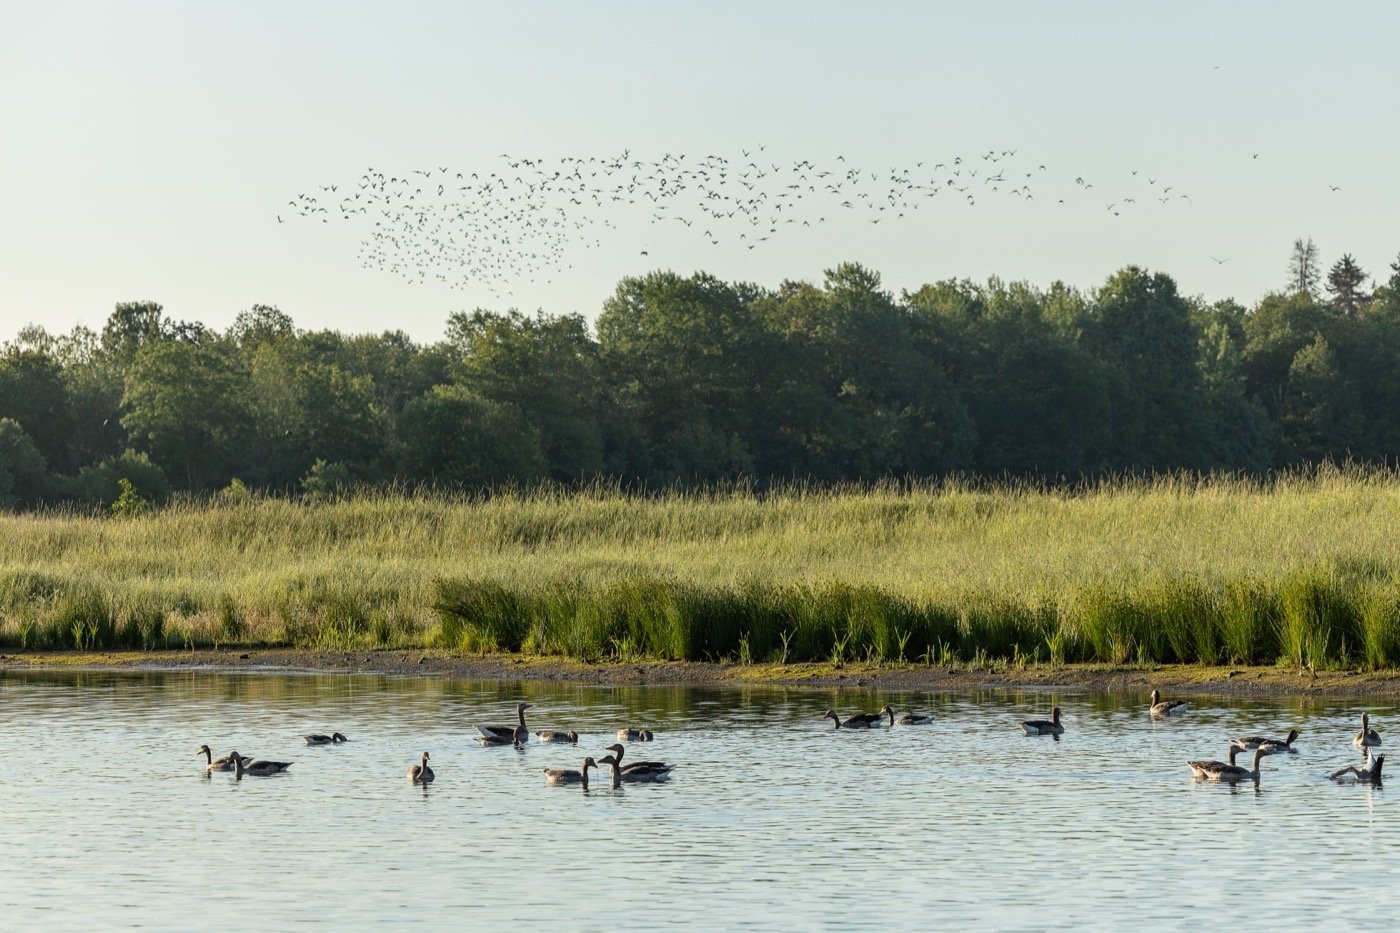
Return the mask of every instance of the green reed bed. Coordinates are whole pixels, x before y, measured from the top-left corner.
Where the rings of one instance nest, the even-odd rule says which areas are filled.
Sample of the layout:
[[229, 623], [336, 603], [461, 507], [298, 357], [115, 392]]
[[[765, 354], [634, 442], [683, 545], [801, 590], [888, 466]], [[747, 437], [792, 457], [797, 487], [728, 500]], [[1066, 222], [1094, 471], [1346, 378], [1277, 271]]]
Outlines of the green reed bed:
[[1388, 667], [1400, 662], [1400, 477], [1393, 472], [1327, 472], [1264, 483], [1185, 477], [1112, 483], [1069, 491], [957, 485], [824, 492], [801, 489], [760, 499], [741, 493], [640, 498], [611, 491], [498, 495], [473, 499], [378, 494], [324, 505], [254, 497], [173, 506], [130, 518], [53, 514], [0, 516], [0, 644], [12, 648], [160, 648], [259, 644], [309, 647], [428, 647], [601, 657], [760, 661], [1234, 663]]

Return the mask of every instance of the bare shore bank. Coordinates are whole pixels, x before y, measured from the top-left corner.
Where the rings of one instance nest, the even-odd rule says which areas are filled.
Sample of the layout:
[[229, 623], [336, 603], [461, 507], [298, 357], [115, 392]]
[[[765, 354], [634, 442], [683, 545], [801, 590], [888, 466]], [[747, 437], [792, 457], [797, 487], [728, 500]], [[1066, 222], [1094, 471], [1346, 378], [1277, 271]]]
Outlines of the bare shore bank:
[[574, 682], [603, 685], [798, 686], [877, 691], [970, 691], [992, 689], [1025, 689], [1146, 692], [1155, 687], [1178, 694], [1211, 694], [1241, 697], [1400, 698], [1400, 671], [1302, 671], [1274, 666], [1124, 665], [1041, 665], [984, 667], [903, 665], [760, 664], [654, 661], [588, 663], [566, 658], [505, 655], [465, 655], [416, 650], [342, 651], [237, 649], [149, 652], [15, 652], [0, 654], [0, 672], [56, 670], [81, 671], [126, 671], [315, 672], [444, 677], [469, 680]]

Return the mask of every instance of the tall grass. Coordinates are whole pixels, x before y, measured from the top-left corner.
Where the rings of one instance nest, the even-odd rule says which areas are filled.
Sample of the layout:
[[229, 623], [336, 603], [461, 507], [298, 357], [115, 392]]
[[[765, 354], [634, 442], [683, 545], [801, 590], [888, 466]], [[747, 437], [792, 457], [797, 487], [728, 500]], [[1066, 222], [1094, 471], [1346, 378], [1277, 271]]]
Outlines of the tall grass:
[[1326, 471], [1263, 482], [1187, 477], [1107, 483], [1069, 490], [941, 484], [834, 491], [795, 489], [760, 499], [742, 491], [637, 498], [614, 491], [511, 493], [470, 500], [384, 494], [320, 504], [256, 497], [177, 505], [133, 518], [60, 513], [0, 516], [0, 645], [29, 649], [174, 648], [225, 644], [321, 647], [437, 647], [457, 651], [517, 651], [599, 658], [972, 662], [979, 659], [1127, 662], [1272, 663], [1390, 667], [1400, 659], [1400, 474]]

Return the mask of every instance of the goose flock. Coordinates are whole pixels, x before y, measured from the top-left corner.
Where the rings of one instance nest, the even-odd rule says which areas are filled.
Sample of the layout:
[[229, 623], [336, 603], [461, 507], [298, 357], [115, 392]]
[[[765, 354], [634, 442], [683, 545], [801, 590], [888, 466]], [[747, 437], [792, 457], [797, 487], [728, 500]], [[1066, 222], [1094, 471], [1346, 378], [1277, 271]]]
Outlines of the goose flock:
[[[622, 727], [616, 731], [617, 742], [605, 747], [606, 754], [585, 756], [579, 769], [542, 767], [548, 785], [576, 785], [589, 790], [590, 770], [608, 766], [614, 789], [628, 783], [668, 781], [675, 766], [667, 762], [652, 760], [624, 762], [626, 743], [652, 742], [656, 735], [646, 728]], [[1294, 744], [1301, 732], [1293, 727], [1285, 738], [1255, 735], [1229, 739], [1227, 761], [1201, 759], [1186, 762], [1195, 780], [1232, 784], [1260, 781], [1262, 758], [1280, 754], [1297, 754]], [[1352, 737], [1352, 745], [1365, 752], [1364, 766], [1349, 765], [1326, 775], [1331, 780], [1381, 785], [1384, 755], [1375, 752], [1383, 740], [1366, 713], [1362, 713], [1360, 730]], [[205, 760], [205, 775], [231, 771], [240, 782], [245, 776], [268, 777], [286, 773], [293, 762], [257, 759], [234, 750], [215, 760], [207, 743], [196, 750]], [[932, 724], [934, 716], [910, 711], [898, 715], [890, 704], [873, 713], [853, 713], [843, 718], [835, 709], [826, 709], [820, 720], [831, 720], [835, 730], [870, 730], [886, 727]], [[534, 704], [518, 701], [514, 725], [478, 725], [476, 741], [483, 746], [524, 746], [531, 736], [524, 715]], [[1019, 723], [1024, 735], [1061, 737], [1065, 732], [1061, 709], [1055, 706], [1049, 720], [1029, 720]], [[1151, 719], [1165, 719], [1185, 712], [1189, 703], [1183, 700], [1163, 700], [1158, 690], [1153, 689], [1147, 712]], [[406, 778], [410, 784], [424, 786], [433, 783], [436, 774], [429, 765], [430, 753], [423, 751], [418, 762], [407, 767]], [[544, 730], [533, 733], [540, 744], [578, 744], [581, 735], [575, 730]], [[343, 733], [304, 735], [307, 746], [337, 745], [349, 741]], [[1253, 753], [1250, 768], [1236, 762], [1240, 753]]]
[[[503, 153], [495, 170], [438, 165], [400, 170], [368, 168], [354, 180], [312, 185], [288, 200], [276, 218], [328, 223], [333, 219], [363, 228], [360, 264], [417, 283], [438, 283], [455, 288], [481, 283], [498, 295], [513, 282], [548, 282], [556, 271], [569, 267], [570, 249], [602, 246], [604, 233], [637, 216], [649, 224], [682, 227], [701, 244], [756, 250], [789, 233], [830, 223], [894, 224], [931, 204], [972, 206], [997, 197], [1054, 203], [1088, 199], [1110, 216], [1155, 206], [1161, 211], [1191, 199], [1158, 173], [1135, 169], [1096, 179], [1055, 170], [1014, 148], [996, 148], [888, 166], [860, 166], [839, 154], [833, 159], [779, 159], [757, 145], [734, 152], [688, 157], [686, 153], [578, 155], [528, 157]], [[636, 245], [641, 256], [649, 254], [644, 242]]]

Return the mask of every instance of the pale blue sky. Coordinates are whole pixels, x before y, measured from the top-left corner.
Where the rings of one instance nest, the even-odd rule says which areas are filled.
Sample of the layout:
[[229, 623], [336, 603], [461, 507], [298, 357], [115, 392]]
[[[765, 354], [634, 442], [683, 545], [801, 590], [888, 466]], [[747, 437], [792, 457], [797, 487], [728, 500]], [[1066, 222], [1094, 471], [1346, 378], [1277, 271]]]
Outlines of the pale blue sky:
[[[621, 277], [661, 267], [771, 285], [853, 259], [875, 268], [895, 290], [957, 275], [1093, 285], [1128, 262], [1170, 272], [1186, 293], [1251, 302], [1282, 282], [1292, 239], [1313, 235], [1327, 264], [1348, 250], [1377, 277], [1400, 250], [1400, 126], [1394, 117], [1400, 81], [1400, 6], [1392, 3], [752, 3], [92, 3], [0, 1], [0, 185], [0, 341], [31, 321], [57, 331], [100, 325], [118, 300], [158, 299], [171, 315], [223, 328], [252, 303], [277, 304], [303, 327], [365, 332], [401, 327], [420, 340], [438, 339], [449, 312], [477, 306], [594, 314]], [[551, 285], [514, 282], [511, 296], [409, 283], [358, 264], [362, 226], [276, 222], [288, 199], [321, 183], [350, 183], [368, 166], [402, 174], [428, 164], [482, 172], [500, 169], [499, 153], [531, 157], [735, 153], [762, 143], [773, 160], [907, 167], [1006, 147], [1047, 170], [1034, 203], [1003, 196], [969, 205], [941, 200], [896, 223], [834, 222], [785, 235], [756, 250], [706, 243], [683, 228], [655, 228], [644, 211], [620, 216], [600, 248], [577, 251]], [[1171, 181], [1191, 202], [1143, 203], [1115, 218], [1104, 203], [1140, 189], [1133, 169]], [[1073, 177], [1095, 179], [1099, 192], [1075, 190]]]

